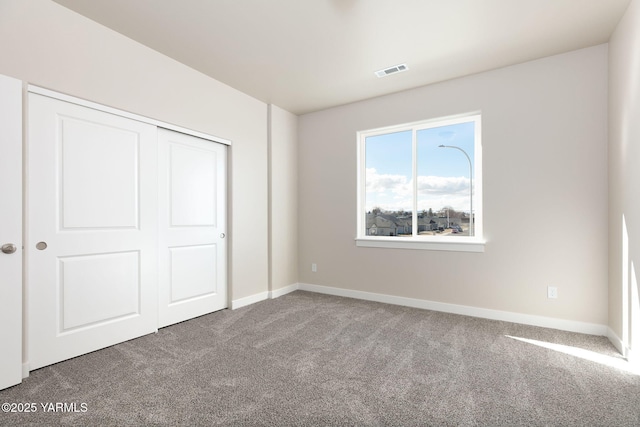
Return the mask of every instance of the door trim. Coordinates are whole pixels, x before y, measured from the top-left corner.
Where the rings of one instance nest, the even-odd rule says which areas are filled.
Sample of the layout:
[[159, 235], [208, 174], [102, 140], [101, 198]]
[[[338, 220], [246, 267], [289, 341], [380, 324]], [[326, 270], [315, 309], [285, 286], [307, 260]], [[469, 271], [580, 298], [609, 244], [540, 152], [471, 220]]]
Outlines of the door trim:
[[229, 146], [233, 143], [229, 140], [168, 123], [107, 106], [83, 99], [68, 95], [38, 86], [29, 84], [27, 87], [28, 92], [75, 104], [138, 121], [178, 132]]
[[[231, 147], [233, 141], [183, 127], [104, 105], [42, 87], [20, 80], [20, 97], [21, 105], [18, 126], [22, 135], [22, 129], [29, 126], [28, 117], [28, 94], [31, 93], [81, 106], [155, 126], [159, 129], [166, 129], [192, 136]], [[28, 295], [23, 296], [23, 292], [28, 294], [30, 284], [28, 275], [25, 270], [20, 289], [22, 318], [20, 323], [21, 353], [20, 378], [27, 378], [32, 369], [28, 344], [28, 328], [29, 318]], [[21, 193], [24, 202], [20, 205], [21, 213], [20, 246], [28, 239], [30, 230], [27, 219], [30, 209], [28, 205], [29, 183], [21, 175], [19, 180], [21, 184]], [[230, 307], [231, 299], [230, 273], [229, 269], [231, 239], [227, 232], [226, 254], [227, 258], [224, 267], [227, 272], [225, 284], [226, 290], [227, 307]], [[228, 150], [226, 172], [226, 202], [227, 228], [229, 228], [231, 219], [229, 215], [230, 203], [230, 172], [231, 152]], [[24, 155], [20, 164], [26, 177], [29, 166], [28, 152], [29, 144], [28, 136], [23, 135], [20, 139], [20, 152]], [[28, 269], [29, 259], [23, 259], [23, 269]]]

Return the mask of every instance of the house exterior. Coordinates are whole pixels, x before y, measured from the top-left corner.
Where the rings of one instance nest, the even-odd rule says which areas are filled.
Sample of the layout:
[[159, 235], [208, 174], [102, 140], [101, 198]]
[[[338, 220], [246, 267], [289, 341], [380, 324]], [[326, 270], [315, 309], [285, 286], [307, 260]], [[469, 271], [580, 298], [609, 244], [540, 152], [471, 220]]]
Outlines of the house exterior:
[[[413, 231], [413, 218], [410, 216], [397, 216], [385, 213], [368, 213], [366, 216], [366, 234], [370, 236], [394, 236], [411, 235]], [[418, 233], [430, 232], [440, 230], [448, 227], [447, 218], [440, 218], [436, 216], [430, 217], [418, 215]], [[452, 220], [449, 224], [453, 225]]]
[[398, 233], [398, 226], [391, 215], [368, 213], [366, 223], [367, 235], [376, 236], [396, 236]]

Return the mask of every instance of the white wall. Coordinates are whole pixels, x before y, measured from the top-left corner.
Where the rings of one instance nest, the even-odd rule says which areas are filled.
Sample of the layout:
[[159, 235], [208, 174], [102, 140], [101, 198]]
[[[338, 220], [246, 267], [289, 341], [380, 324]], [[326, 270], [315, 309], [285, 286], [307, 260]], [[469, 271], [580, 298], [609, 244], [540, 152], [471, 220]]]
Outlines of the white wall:
[[0, 0], [0, 73], [61, 92], [231, 140], [230, 159], [231, 210], [230, 221], [230, 262], [231, 298], [236, 299], [267, 291], [268, 285], [267, 186], [267, 105], [204, 75], [48, 0]]
[[274, 105], [270, 105], [270, 136], [269, 140], [270, 178], [270, 289], [272, 292], [298, 283], [298, 252], [297, 171], [297, 116], [290, 113]]
[[[637, 275], [640, 268], [640, 0], [633, 0], [610, 40], [609, 55], [609, 202], [609, 226], [610, 230], [609, 249], [609, 326], [626, 347], [630, 347], [634, 353], [640, 353], [640, 305], [637, 300], [638, 290], [638, 282]], [[632, 342], [633, 332], [639, 337]], [[627, 227], [623, 228], [623, 217]]]
[[[231, 215], [230, 290], [233, 300], [282, 288], [294, 281], [588, 322], [607, 323], [607, 122], [607, 46], [600, 46], [302, 116], [299, 120], [299, 146], [296, 154], [296, 117], [276, 107], [271, 109], [269, 158], [267, 105], [47, 0], [0, 0], [0, 72], [41, 86], [232, 140], [230, 155]], [[355, 248], [355, 131], [464, 112], [478, 110], [483, 112], [486, 253], [482, 254]], [[637, 43], [638, 0], [634, 1], [612, 44], [611, 62], [626, 75], [637, 74]], [[631, 106], [618, 113], [618, 132], [628, 139], [639, 130], [625, 118], [637, 109], [637, 87], [630, 79], [615, 92]], [[621, 332], [620, 307], [612, 300], [610, 325]], [[631, 203], [632, 197], [613, 189], [614, 206]], [[546, 299], [546, 285], [559, 286], [560, 298], [554, 302]], [[310, 262], [318, 263], [318, 273], [310, 273]], [[610, 290], [613, 299], [620, 297], [615, 284]], [[297, 234], [287, 221], [298, 221]], [[612, 245], [619, 244], [612, 230]], [[621, 263], [614, 255], [612, 265]]]
[[[606, 325], [607, 317], [607, 45], [590, 48], [301, 116], [299, 120], [299, 273], [301, 282], [347, 289]], [[484, 225], [487, 243], [485, 253], [468, 253], [368, 248], [356, 248], [356, 131], [468, 112], [482, 110], [483, 128]], [[546, 289], [549, 284], [559, 287], [559, 299], [547, 300]], [[318, 263], [318, 273], [311, 273], [310, 263]]]

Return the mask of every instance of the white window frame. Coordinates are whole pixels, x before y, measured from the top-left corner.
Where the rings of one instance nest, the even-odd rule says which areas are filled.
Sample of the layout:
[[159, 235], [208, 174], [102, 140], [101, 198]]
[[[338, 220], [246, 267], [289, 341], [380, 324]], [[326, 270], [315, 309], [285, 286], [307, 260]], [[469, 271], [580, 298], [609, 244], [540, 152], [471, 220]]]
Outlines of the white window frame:
[[[483, 206], [481, 116], [480, 112], [475, 112], [441, 118], [430, 119], [418, 122], [357, 132], [357, 223], [356, 246], [363, 247], [413, 249], [475, 252], [484, 252], [485, 243], [483, 229]], [[421, 130], [456, 124], [474, 121], [473, 188], [474, 236], [439, 236], [417, 235], [418, 230], [417, 205], [418, 198], [417, 189], [417, 142], [416, 133]], [[367, 137], [405, 131], [412, 130], [413, 215], [412, 237], [401, 237], [371, 236], [366, 234], [366, 211], [365, 207], [366, 189], [366, 165], [365, 146]]]

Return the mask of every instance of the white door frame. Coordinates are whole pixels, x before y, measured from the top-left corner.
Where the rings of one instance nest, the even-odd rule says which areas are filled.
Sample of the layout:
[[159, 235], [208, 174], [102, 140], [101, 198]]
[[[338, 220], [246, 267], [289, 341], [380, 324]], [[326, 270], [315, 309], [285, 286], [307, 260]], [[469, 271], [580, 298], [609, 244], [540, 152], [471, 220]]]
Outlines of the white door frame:
[[[19, 383], [29, 375], [29, 358], [25, 335], [26, 309], [23, 294], [28, 285], [28, 277], [23, 277], [24, 256], [23, 240], [29, 231], [23, 221], [24, 215], [30, 207], [24, 205], [23, 198], [28, 189], [28, 183], [23, 181], [23, 169], [26, 165], [23, 155], [25, 144], [22, 131], [25, 120], [23, 116], [23, 81], [0, 75], [0, 149], [0, 169], [7, 178], [0, 182], [0, 194], [3, 199], [3, 208], [0, 214], [0, 246], [6, 243], [16, 244], [16, 252], [12, 254], [0, 253], [0, 267], [4, 273], [0, 287], [0, 321], [4, 327], [0, 327], [0, 340], [3, 348], [0, 354], [0, 390]], [[28, 84], [26, 91], [43, 95], [115, 114], [226, 145], [231, 145], [231, 141], [109, 107]]]
[[0, 269], [2, 276], [0, 283], [0, 342], [2, 346], [0, 353], [0, 390], [22, 382], [23, 303], [23, 282], [22, 278], [23, 258], [22, 241], [23, 237], [22, 216], [23, 196], [22, 177], [22, 81], [1, 75], [0, 76], [0, 170], [2, 174], [0, 181], [0, 197], [2, 197], [2, 209], [0, 209], [0, 246], [7, 244], [15, 244], [15, 252], [8, 254], [0, 251]]
[[[26, 92], [33, 93], [87, 107], [100, 111], [135, 120], [162, 128], [178, 132], [228, 146], [231, 146], [231, 141], [189, 129], [117, 109], [61, 93], [37, 86], [31, 85], [26, 85]], [[28, 323], [28, 316], [26, 302], [17, 305], [25, 311], [22, 321], [19, 333], [20, 338], [26, 344], [21, 347], [22, 360], [24, 361], [21, 366], [22, 377], [27, 377], [30, 369], [29, 362], [29, 349], [26, 343], [28, 342], [25, 328]], [[17, 117], [16, 122], [21, 131], [23, 125], [22, 108], [20, 108], [20, 115]], [[25, 238], [29, 237], [29, 225], [25, 223], [23, 229], [21, 223], [21, 230], [23, 230]], [[225, 281], [227, 304], [230, 296], [228, 276]], [[29, 213], [29, 207], [24, 205], [24, 214], [21, 207], [21, 218]], [[24, 289], [27, 290], [29, 286], [29, 277], [24, 277]], [[29, 191], [29, 184], [26, 180], [24, 190], [27, 195]], [[25, 163], [17, 162], [27, 168], [28, 159], [25, 159]], [[227, 259], [225, 260], [223, 268], [228, 271]], [[20, 98], [22, 98], [22, 82], [20, 82]], [[227, 176], [226, 183], [230, 182], [228, 179], [229, 170], [228, 167], [226, 171]], [[20, 138], [20, 153], [22, 153], [22, 138]], [[20, 287], [20, 296], [24, 290]], [[228, 192], [225, 197], [228, 202]], [[25, 142], [26, 148], [29, 142]], [[13, 184], [17, 182], [14, 179]]]

